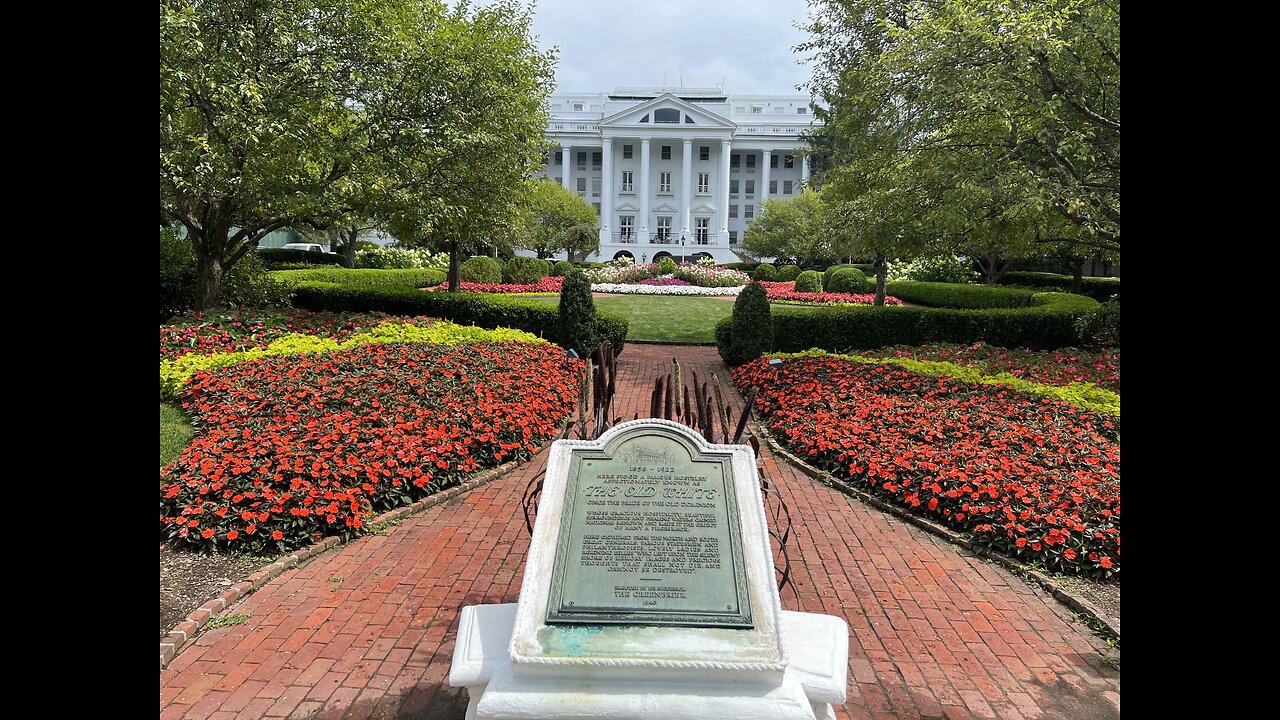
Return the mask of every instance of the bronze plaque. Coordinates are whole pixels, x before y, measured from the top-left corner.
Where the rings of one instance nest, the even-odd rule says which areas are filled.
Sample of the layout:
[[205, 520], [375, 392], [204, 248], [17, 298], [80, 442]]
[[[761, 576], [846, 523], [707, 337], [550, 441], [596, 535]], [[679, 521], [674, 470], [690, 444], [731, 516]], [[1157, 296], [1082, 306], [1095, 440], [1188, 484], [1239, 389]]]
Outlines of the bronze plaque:
[[731, 455], [704, 455], [680, 429], [660, 426], [637, 427], [614, 437], [603, 450], [575, 448], [572, 452], [546, 619], [550, 623], [667, 625], [751, 628], [753, 623], [746, 577], [737, 496], [733, 485]]

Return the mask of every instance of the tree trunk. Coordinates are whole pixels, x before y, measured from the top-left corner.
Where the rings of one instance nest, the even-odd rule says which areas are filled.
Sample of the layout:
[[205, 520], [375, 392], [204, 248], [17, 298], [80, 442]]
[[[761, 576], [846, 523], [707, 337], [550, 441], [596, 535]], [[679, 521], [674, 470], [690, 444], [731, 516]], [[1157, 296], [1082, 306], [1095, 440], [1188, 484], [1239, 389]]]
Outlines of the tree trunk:
[[1082, 271], [1085, 260], [1084, 258], [1069, 258], [1066, 262], [1071, 271], [1073, 279], [1072, 283], [1071, 292], [1075, 294], [1081, 294], [1082, 290]]
[[344, 266], [353, 270], [356, 266], [356, 243], [358, 235], [358, 229], [353, 227], [348, 229], [345, 234], [341, 234], [344, 240]]
[[200, 240], [193, 239], [197, 255], [197, 279], [195, 303], [195, 311], [204, 311], [215, 307], [220, 303], [221, 287], [224, 273], [222, 253], [213, 250], [209, 245], [213, 244], [208, 239]]
[[873, 303], [874, 306], [885, 306], [887, 275], [887, 260], [884, 256], [876, 255], [874, 261], [876, 276], [876, 284], [875, 295]]
[[448, 279], [449, 285], [449, 292], [460, 292], [461, 274], [460, 246], [458, 240], [451, 240], [449, 243], [449, 251], [450, 255]]

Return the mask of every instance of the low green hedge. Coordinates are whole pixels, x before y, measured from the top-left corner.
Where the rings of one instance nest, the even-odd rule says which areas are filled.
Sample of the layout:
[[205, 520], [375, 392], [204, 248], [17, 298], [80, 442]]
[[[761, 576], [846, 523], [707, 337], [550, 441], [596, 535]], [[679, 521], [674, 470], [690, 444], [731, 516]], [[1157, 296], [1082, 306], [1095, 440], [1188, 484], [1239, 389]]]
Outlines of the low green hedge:
[[[1097, 306], [1096, 301], [1082, 296], [1060, 293], [1026, 293], [1027, 306], [967, 309], [855, 306], [807, 309], [775, 313], [773, 317], [774, 333], [773, 352], [795, 352], [815, 348], [837, 352], [878, 348], [893, 345], [916, 345], [928, 343], [971, 343], [982, 341], [995, 346], [1049, 349], [1078, 345], [1080, 340], [1076, 325], [1077, 318]], [[717, 344], [724, 358], [732, 340], [731, 324], [723, 319], [716, 327]]]
[[291, 249], [273, 248], [259, 248], [255, 252], [264, 263], [305, 263], [311, 265], [343, 265], [343, 259], [341, 255], [329, 253]]
[[318, 268], [314, 269], [274, 271], [270, 273], [273, 279], [294, 284], [301, 282], [317, 282], [370, 287], [391, 287], [416, 288], [433, 287], [446, 281], [446, 275], [443, 271], [432, 269], [413, 269], [393, 270], [330, 268]]
[[751, 273], [758, 267], [760, 263], [754, 262], [733, 262], [721, 264], [721, 267]]
[[984, 285], [903, 281], [887, 283], [886, 293], [906, 302], [924, 305], [934, 308], [969, 309], [1016, 308], [1031, 307], [1035, 291]]
[[[541, 302], [474, 293], [427, 292], [409, 288], [360, 286], [315, 282], [301, 282], [294, 285], [292, 297], [295, 308], [321, 311], [384, 312], [394, 315], [418, 316], [422, 315], [444, 319], [460, 324], [489, 328], [505, 327], [522, 330], [561, 344], [558, 308]], [[609, 313], [597, 311], [597, 331], [600, 337], [610, 343], [616, 354], [622, 354], [629, 325], [625, 318]]]
[[[1002, 285], [1016, 285], [1049, 288], [1070, 292], [1073, 284], [1073, 279], [1070, 275], [1042, 272], [1024, 272], [1012, 271], [1006, 273], [998, 282]], [[1080, 294], [1091, 297], [1103, 303], [1120, 292], [1120, 278], [1083, 277]]]

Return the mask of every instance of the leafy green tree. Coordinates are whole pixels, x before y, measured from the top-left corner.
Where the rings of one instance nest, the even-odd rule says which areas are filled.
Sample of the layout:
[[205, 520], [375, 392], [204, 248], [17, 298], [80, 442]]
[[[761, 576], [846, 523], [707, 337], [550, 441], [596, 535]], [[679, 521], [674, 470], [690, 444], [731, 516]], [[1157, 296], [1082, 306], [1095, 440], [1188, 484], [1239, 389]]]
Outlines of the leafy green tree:
[[577, 224], [569, 227], [560, 232], [554, 242], [566, 252], [568, 260], [576, 263], [578, 258], [583, 259], [598, 251], [600, 246], [599, 241], [599, 236], [594, 225], [582, 224]]
[[[549, 178], [537, 178], [531, 184], [524, 219], [527, 230], [528, 242], [521, 247], [535, 251], [538, 258], [548, 258], [567, 249], [563, 243], [567, 236], [563, 233], [576, 225], [584, 225], [593, 228], [598, 224], [598, 215], [594, 207], [581, 196]], [[598, 250], [598, 234], [596, 246], [591, 252]]]
[[764, 200], [760, 206], [760, 213], [747, 228], [740, 247], [755, 257], [769, 257], [794, 259], [801, 264], [832, 257], [831, 243], [821, 230], [821, 219], [824, 209], [821, 194], [816, 191], [805, 190], [792, 198], [775, 197]]
[[876, 271], [874, 305], [881, 306], [885, 303], [888, 265], [891, 260], [914, 257], [926, 251], [929, 246], [920, 216], [912, 216], [910, 209], [916, 202], [910, 193], [899, 190], [879, 190], [865, 192], [853, 199], [836, 204], [828, 204], [823, 223], [824, 232], [830, 237], [838, 255], [870, 258]]

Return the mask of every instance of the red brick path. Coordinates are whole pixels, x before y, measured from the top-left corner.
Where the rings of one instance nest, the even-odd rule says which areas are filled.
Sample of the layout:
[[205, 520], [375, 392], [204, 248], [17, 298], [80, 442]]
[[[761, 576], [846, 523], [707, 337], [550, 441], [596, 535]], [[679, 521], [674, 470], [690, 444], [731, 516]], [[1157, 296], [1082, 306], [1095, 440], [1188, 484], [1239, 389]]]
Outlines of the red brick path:
[[[248, 624], [206, 631], [160, 674], [160, 718], [343, 718], [463, 718], [466, 692], [446, 686], [460, 606], [516, 601], [529, 541], [518, 502], [529, 478], [540, 470], [545, 454], [515, 473], [407, 520], [386, 535], [364, 537], [283, 574], [227, 612], [249, 614]], [[1119, 718], [1119, 676], [1098, 655], [1105, 646], [1053, 599], [1006, 571], [965, 554], [963, 550], [831, 490], [777, 460], [764, 449], [766, 473], [779, 484], [795, 524], [789, 546], [796, 589], [782, 592], [783, 608], [841, 615], [850, 625], [849, 701], [838, 716], [852, 718]], [[728, 377], [712, 348], [630, 345], [619, 360], [618, 415], [647, 414], [652, 377], [667, 370], [673, 353], [704, 376], [711, 368]]]

